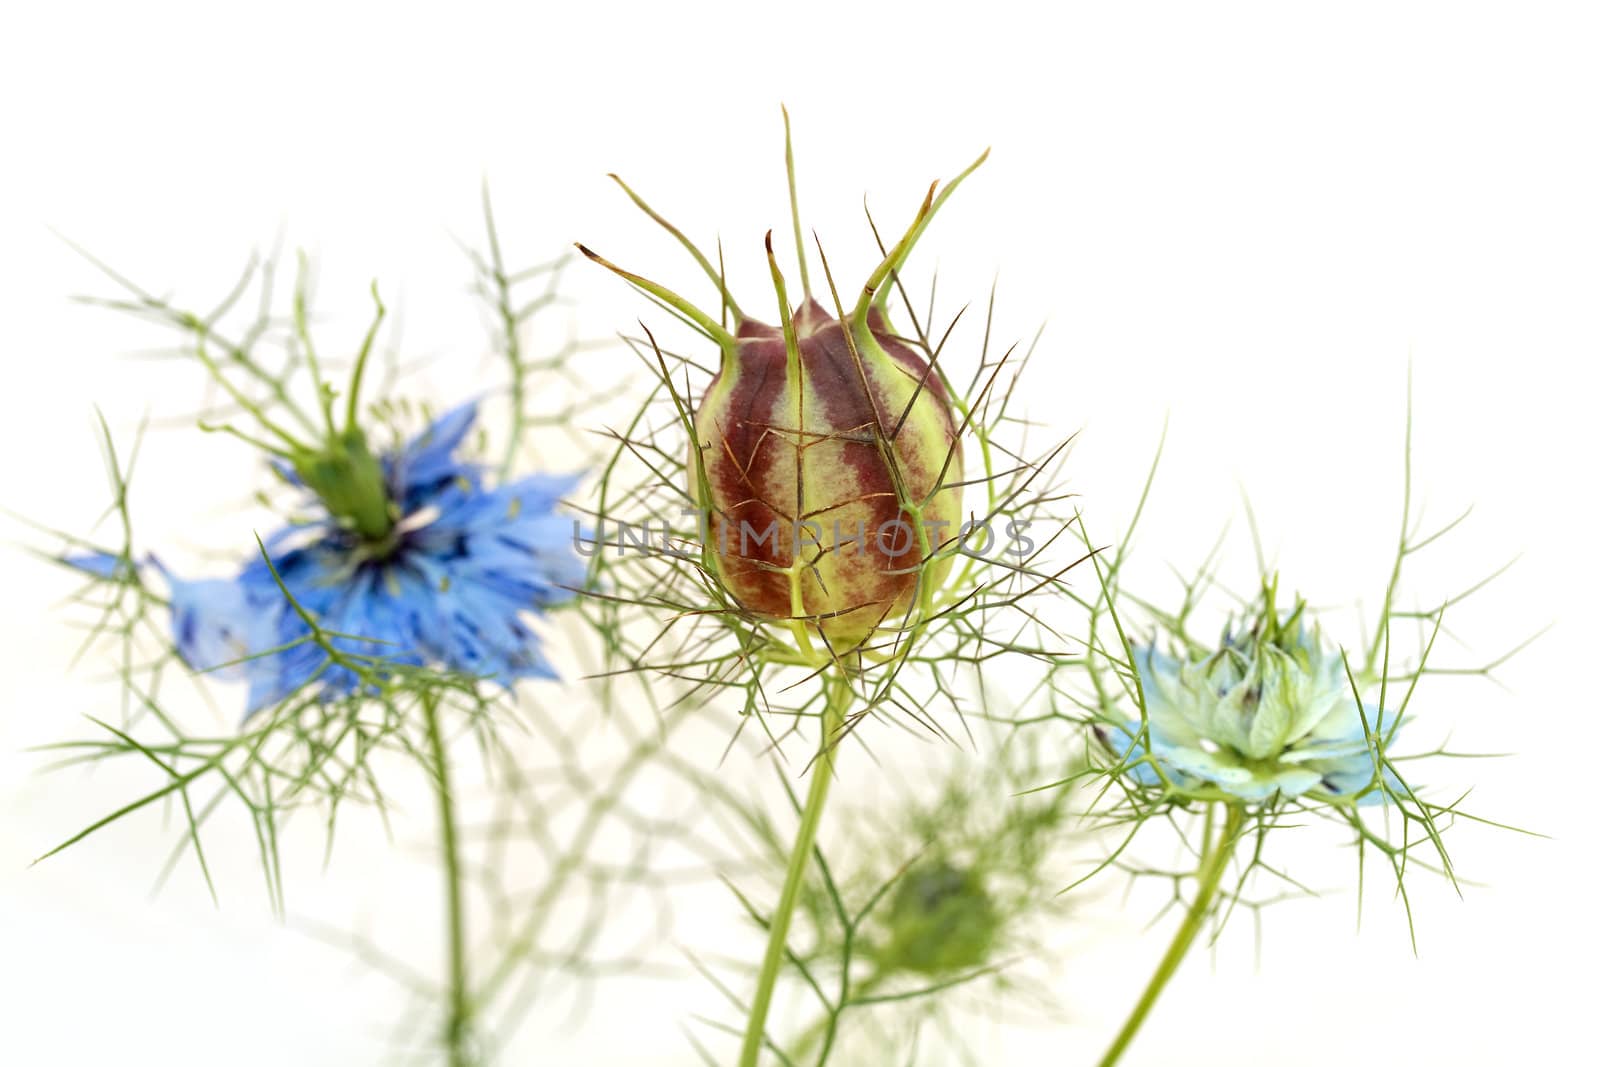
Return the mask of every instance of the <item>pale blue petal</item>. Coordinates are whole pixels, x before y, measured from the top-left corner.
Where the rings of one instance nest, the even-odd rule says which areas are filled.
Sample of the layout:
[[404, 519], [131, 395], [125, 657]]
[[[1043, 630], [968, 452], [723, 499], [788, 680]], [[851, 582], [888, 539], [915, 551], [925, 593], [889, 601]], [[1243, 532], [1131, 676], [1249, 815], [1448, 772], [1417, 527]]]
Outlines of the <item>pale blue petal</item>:
[[61, 563], [78, 570], [99, 578], [115, 581], [125, 581], [133, 576], [135, 570], [123, 555], [96, 551], [87, 551], [65, 555], [59, 558]]
[[251, 603], [246, 587], [238, 580], [212, 579], [191, 582], [169, 577], [170, 593], [169, 603], [175, 646], [185, 662], [196, 671], [209, 671], [225, 678], [238, 678], [255, 668], [247, 658], [271, 646], [272, 619]]

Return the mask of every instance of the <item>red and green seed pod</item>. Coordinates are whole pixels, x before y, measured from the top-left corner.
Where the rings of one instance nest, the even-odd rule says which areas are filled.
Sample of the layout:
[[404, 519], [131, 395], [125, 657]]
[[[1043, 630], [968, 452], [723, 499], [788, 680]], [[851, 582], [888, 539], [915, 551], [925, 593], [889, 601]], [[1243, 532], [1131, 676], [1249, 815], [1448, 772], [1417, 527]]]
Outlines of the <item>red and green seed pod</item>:
[[812, 296], [803, 247], [799, 250], [804, 297], [793, 308], [767, 234], [766, 248], [777, 298], [777, 326], [744, 314], [703, 255], [624, 185], [633, 200], [684, 243], [716, 284], [732, 324], [726, 327], [672, 292], [579, 249], [685, 315], [721, 348], [720, 367], [704, 394], [692, 404], [692, 440], [688, 457], [689, 491], [707, 514], [705, 557], [724, 587], [744, 610], [758, 617], [794, 623], [804, 644], [817, 632], [835, 654], [857, 647], [883, 624], [927, 603], [948, 574], [961, 524], [961, 428], [943, 380], [918, 348], [895, 334], [884, 307], [893, 279], [935, 212], [957, 185], [982, 162], [982, 157], [940, 193], [931, 188], [910, 228], [868, 278], [852, 308], [843, 308], [834, 290], [832, 313]]

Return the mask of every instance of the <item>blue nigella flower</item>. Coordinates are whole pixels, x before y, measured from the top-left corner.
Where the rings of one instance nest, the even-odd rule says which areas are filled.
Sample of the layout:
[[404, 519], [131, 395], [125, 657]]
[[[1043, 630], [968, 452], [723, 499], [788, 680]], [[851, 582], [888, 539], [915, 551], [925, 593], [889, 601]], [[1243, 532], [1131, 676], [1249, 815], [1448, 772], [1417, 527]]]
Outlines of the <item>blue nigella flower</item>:
[[[379, 458], [383, 483], [395, 519], [390, 533], [379, 542], [363, 536], [325, 508], [317, 521], [288, 527], [265, 540], [266, 556], [256, 555], [232, 578], [187, 581], [162, 570], [170, 587], [170, 611], [176, 648], [190, 667], [249, 682], [248, 714], [269, 706], [310, 685], [326, 697], [344, 695], [359, 683], [354, 671], [333, 664], [294, 605], [310, 614], [340, 652], [413, 666], [436, 665], [509, 685], [521, 677], [555, 677], [527, 617], [569, 598], [584, 579], [584, 566], [572, 547], [572, 527], [553, 510], [579, 477], [535, 475], [489, 488], [482, 465], [455, 455], [476, 417], [476, 405], [470, 402], [447, 413], [410, 441]], [[74, 558], [68, 563], [102, 574], [106, 567]], [[284, 477], [300, 485], [294, 472], [283, 469]]]
[[[1140, 721], [1101, 723], [1098, 735], [1119, 760], [1128, 763], [1126, 774], [1142, 786], [1158, 786], [1163, 774], [1175, 792], [1221, 791], [1245, 802], [1261, 802], [1276, 795], [1379, 802], [1386, 798], [1379, 777], [1392, 796], [1408, 796], [1404, 786], [1376, 757], [1367, 730], [1380, 731], [1379, 711], [1356, 702], [1339, 653], [1327, 649], [1299, 620], [1298, 610], [1287, 626], [1274, 618], [1241, 637], [1226, 635], [1217, 652], [1181, 661], [1149, 645], [1135, 649], [1133, 657], [1147, 705], [1148, 743], [1139, 739]], [[1391, 733], [1392, 715], [1380, 724], [1383, 735]]]

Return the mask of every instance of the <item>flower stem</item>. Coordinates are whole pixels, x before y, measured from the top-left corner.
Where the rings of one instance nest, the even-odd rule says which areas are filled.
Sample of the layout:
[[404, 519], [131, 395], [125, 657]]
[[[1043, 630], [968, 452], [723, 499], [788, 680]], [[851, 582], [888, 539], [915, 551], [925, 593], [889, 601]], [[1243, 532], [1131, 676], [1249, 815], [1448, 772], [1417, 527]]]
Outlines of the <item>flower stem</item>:
[[739, 1067], [757, 1067], [765, 1032], [765, 1026], [779, 972], [786, 953], [788, 933], [794, 910], [810, 859], [832, 780], [836, 735], [842, 725], [851, 690], [847, 678], [841, 673], [827, 681], [827, 691], [817, 758], [811, 768], [812, 779], [797, 835], [789, 856], [785, 878], [777, 907], [770, 920], [768, 941], [742, 1044]]
[[889, 978], [889, 974], [881, 971], [875, 971], [853, 987], [847, 986], [838, 1005], [830, 1010], [811, 1027], [789, 1051], [790, 1057], [797, 1064], [807, 1058], [812, 1050], [820, 1044], [821, 1048], [814, 1062], [819, 1067], [826, 1063], [834, 1049], [843, 1013], [862, 999], [870, 996]]
[[1100, 1061], [1100, 1067], [1113, 1067], [1129, 1046], [1166, 985], [1176, 971], [1210, 914], [1243, 824], [1243, 808], [1228, 803], [1226, 817], [1216, 837], [1210, 837], [1211, 818], [1208, 810], [1207, 834], [1199, 867], [1196, 872], [1198, 884], [1195, 898], [1185, 915], [1182, 923], [1137, 1003], [1111, 1046]]
[[447, 1015], [444, 1036], [450, 1067], [470, 1067], [472, 1060], [469, 1050], [471, 1015], [466, 963], [466, 932], [458, 833], [448, 758], [440, 726], [436, 699], [428, 697], [423, 702], [440, 822], [440, 843], [445, 877], [447, 946], [449, 975]]

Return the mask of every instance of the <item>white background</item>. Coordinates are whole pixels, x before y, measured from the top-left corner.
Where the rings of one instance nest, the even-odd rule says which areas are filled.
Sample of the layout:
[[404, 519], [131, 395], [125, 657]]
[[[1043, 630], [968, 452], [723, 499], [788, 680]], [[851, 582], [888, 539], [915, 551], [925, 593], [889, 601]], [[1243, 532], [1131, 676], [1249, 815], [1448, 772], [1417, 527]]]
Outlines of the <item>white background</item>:
[[[246, 252], [283, 230], [324, 263], [324, 303], [364, 315], [363, 279], [379, 274], [418, 354], [460, 354], [463, 396], [485, 346], [453, 235], [476, 236], [479, 180], [492, 179], [506, 235], [533, 260], [578, 239], [689, 288], [695, 276], [603, 176], [617, 170], [694, 235], [722, 234], [736, 286], [763, 293], [762, 232], [786, 226], [778, 103], [794, 114], [804, 207], [841, 275], [867, 269], [861, 194], [883, 220], [905, 219], [932, 178], [952, 175], [986, 145], [995, 153], [930, 233], [923, 255], [949, 299], [980, 298], [1000, 275], [1000, 338], [1050, 322], [1029, 389], [1033, 414], [1060, 430], [1083, 429], [1072, 480], [1103, 531], [1123, 523], [1164, 419], [1171, 418], [1168, 458], [1140, 544], [1152, 566], [1198, 560], [1247, 488], [1289, 584], [1336, 605], [1377, 596], [1396, 534], [1406, 366], [1415, 367], [1418, 493], [1435, 520], [1478, 506], [1421, 577], [1419, 600], [1459, 588], [1519, 552], [1524, 560], [1461, 616], [1449, 657], [1481, 662], [1553, 620], [1559, 625], [1487, 686], [1440, 685], [1426, 707], [1463, 747], [1518, 755], [1447, 772], [1478, 783], [1473, 809], [1552, 836], [1462, 833], [1456, 857], [1480, 887], [1420, 892], [1420, 958], [1382, 898], [1357, 938], [1349, 896], [1282, 908], [1258, 969], [1246, 947], [1189, 962], [1126, 1063], [1521, 1063], [1587, 1047], [1593, 1009], [1596, 597], [1591, 505], [1600, 285], [1600, 32], [1584, 4], [955, 5], [430, 5], [32, 5], [0, 17], [1, 504], [52, 524], [83, 530], [104, 498], [91, 406], [125, 431], [181, 379], [123, 357], [149, 338], [66, 297], [106, 288], [50, 227], [164, 292], [219, 293]], [[243, 893], [213, 911], [190, 869], [153, 901], [145, 891], [172, 832], [153, 823], [112, 832], [33, 870], [26, 862], [119, 797], [115, 776], [40, 781], [23, 747], [75, 734], [107, 695], [72, 658], [66, 578], [7, 550], [0, 621], [0, 1061], [21, 1064], [359, 1063], [383, 995]], [[1092, 908], [1105, 944], [1064, 965], [1070, 1028], [979, 1038], [985, 1063], [1086, 1063], [1109, 1035], [1159, 950], [1110, 894]], [[523, 1063], [693, 1063], [677, 1025], [706, 998], [624, 987], [549, 1053], [530, 1043]], [[244, 454], [177, 434], [145, 457], [143, 499], [151, 536], [179, 537], [189, 516], [214, 514]], [[381, 841], [304, 891], [327, 911], [372, 897], [375, 878], [426, 875], [387, 860]], [[569, 291], [595, 329], [624, 328], [646, 308], [601, 271], [574, 270]], [[415, 938], [432, 941], [431, 898], [421, 892]], [[248, 849], [225, 879], [251, 878]]]

